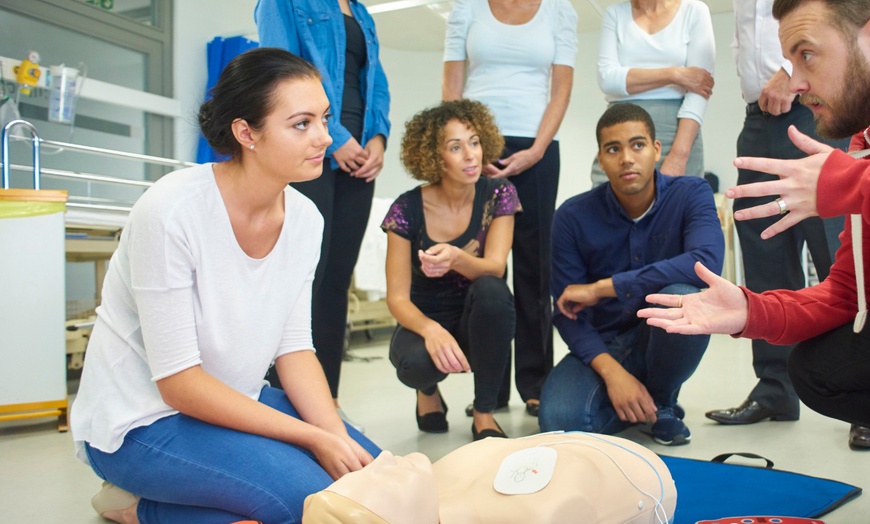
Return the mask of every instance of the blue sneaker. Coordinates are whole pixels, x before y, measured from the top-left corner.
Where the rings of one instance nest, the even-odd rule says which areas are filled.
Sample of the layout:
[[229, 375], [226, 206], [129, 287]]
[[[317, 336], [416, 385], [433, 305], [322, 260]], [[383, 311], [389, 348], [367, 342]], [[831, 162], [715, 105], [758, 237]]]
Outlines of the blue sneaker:
[[649, 429], [649, 433], [656, 442], [663, 445], [683, 445], [688, 443], [691, 439], [691, 433], [679, 416], [681, 410], [674, 407], [660, 407], [656, 414], [657, 420]]

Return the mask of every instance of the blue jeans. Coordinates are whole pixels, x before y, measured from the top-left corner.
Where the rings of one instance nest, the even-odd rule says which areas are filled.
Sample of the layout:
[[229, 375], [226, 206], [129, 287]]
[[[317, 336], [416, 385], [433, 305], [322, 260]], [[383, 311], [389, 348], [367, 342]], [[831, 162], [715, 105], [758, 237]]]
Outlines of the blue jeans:
[[[87, 454], [92, 467], [98, 476], [140, 497], [138, 516], [142, 524], [155, 522], [226, 523], [249, 519], [267, 523], [301, 523], [303, 502], [306, 496], [329, 486], [333, 481], [309, 451], [280, 441], [216, 426], [182, 414], [177, 414], [156, 421], [150, 425], [137, 428], [127, 434], [120, 449], [113, 453], [105, 453], [86, 445]], [[259, 398], [260, 402], [295, 418], [301, 418], [282, 390], [265, 386]], [[375, 457], [380, 449], [353, 428], [347, 427], [349, 434]]]
[[[648, 326], [644, 321], [634, 327], [618, 335], [606, 344], [608, 353], [645, 386], [657, 407], [674, 407], [680, 388], [696, 369], [708, 345], [709, 335], [686, 336], [668, 333], [661, 329]], [[539, 420], [543, 432], [560, 430], [612, 434], [618, 433], [632, 424], [619, 419], [607, 393], [605, 383], [598, 373], [573, 354], [569, 354], [553, 369], [545, 382], [542, 393]], [[661, 289], [662, 293], [683, 295], [698, 292], [698, 288], [685, 284], [674, 284]]]

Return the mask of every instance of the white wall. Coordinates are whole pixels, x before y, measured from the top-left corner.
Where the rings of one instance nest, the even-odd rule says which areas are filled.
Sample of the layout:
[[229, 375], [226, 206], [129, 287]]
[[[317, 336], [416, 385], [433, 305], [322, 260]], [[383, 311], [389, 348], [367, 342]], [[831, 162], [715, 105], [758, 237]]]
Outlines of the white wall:
[[[228, 0], [222, 1], [187, 0], [175, 3], [175, 92], [188, 117], [176, 125], [176, 157], [184, 159], [195, 159], [197, 132], [195, 114], [202, 99], [207, 75], [205, 45], [215, 36], [256, 35], [252, 12], [257, 0]], [[417, 111], [440, 102], [442, 52], [416, 52], [382, 48], [381, 58], [389, 80], [392, 102], [390, 117], [393, 127], [383, 170], [377, 181], [376, 196], [393, 198], [416, 184], [401, 168], [398, 155], [399, 145], [405, 122]], [[598, 32], [578, 34], [578, 52], [571, 103], [560, 132], [561, 174], [558, 202], [590, 188], [589, 169], [597, 150], [594, 131], [596, 122], [606, 106], [596, 80]], [[703, 126], [706, 168], [719, 176], [721, 190], [736, 184], [736, 172], [731, 163], [735, 155], [736, 139], [742, 125], [744, 108], [729, 46], [733, 33], [733, 13], [725, 13], [712, 16], [717, 48], [716, 83]]]
[[204, 98], [204, 92], [207, 80], [207, 65], [206, 44], [217, 36], [227, 37], [245, 35], [256, 39], [256, 26], [254, 22], [253, 13], [257, 0], [182, 0], [173, 2], [174, 10], [174, 61], [173, 66], [175, 98], [181, 101], [184, 117], [176, 121], [175, 130], [175, 157], [182, 160], [195, 161], [198, 133], [197, 112]]

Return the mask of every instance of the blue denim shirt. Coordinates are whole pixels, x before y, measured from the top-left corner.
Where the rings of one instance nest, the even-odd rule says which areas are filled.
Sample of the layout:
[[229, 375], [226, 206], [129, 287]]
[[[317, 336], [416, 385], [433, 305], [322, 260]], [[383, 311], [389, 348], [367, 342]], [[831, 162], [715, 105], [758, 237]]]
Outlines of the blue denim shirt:
[[608, 183], [567, 200], [556, 212], [553, 223], [551, 293], [556, 301], [568, 285], [592, 283], [602, 279], [612, 278], [617, 297], [601, 299], [596, 305], [581, 310], [576, 321], [567, 318], [556, 309], [553, 316], [553, 322], [571, 352], [587, 364], [596, 356], [606, 351], [606, 344], [619, 334], [643, 322], [635, 315], [638, 310], [646, 306], [645, 297], [671, 284], [682, 283], [704, 288], [706, 284], [695, 274], [694, 265], [698, 260], [717, 275], [721, 272], [724, 256], [724, 240], [711, 189], [705, 180], [694, 177], [669, 177], [655, 171], [656, 198], [652, 207], [644, 217], [636, 222], [627, 215]]
[[[331, 106], [332, 113], [337, 116], [341, 114], [346, 52], [346, 34], [343, 16], [337, 0], [258, 0], [254, 15], [258, 30], [260, 46], [285, 49], [311, 62], [321, 73], [323, 86]], [[362, 146], [378, 134], [383, 135], [385, 140], [389, 136], [390, 124], [388, 116], [390, 99], [386, 77], [379, 59], [379, 45], [373, 20], [363, 4], [356, 0], [349, 0], [350, 9], [365, 35], [367, 59], [361, 82], [364, 93], [365, 111], [363, 127]], [[341, 125], [337, 117], [329, 122], [329, 132], [334, 141], [327, 150], [328, 157], [351, 138], [350, 132]], [[333, 169], [338, 164], [332, 159]]]

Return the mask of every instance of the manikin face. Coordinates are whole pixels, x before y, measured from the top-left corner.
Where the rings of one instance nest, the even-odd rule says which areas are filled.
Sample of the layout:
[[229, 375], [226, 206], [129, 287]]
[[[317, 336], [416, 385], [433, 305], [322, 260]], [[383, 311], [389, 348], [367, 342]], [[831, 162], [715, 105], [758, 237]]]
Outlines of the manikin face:
[[438, 524], [438, 500], [437, 489], [431, 463], [427, 457], [420, 453], [412, 453], [406, 456], [395, 456], [384, 450], [374, 461], [361, 470], [345, 475], [331, 485], [328, 490], [355, 501], [367, 508], [391, 524]]
[[661, 143], [652, 139], [645, 123], [638, 121], [628, 121], [601, 129], [598, 157], [601, 168], [606, 173], [616, 197], [625, 206], [646, 202], [650, 205], [655, 195], [654, 177], [655, 165], [660, 157]]
[[271, 113], [265, 118], [261, 129], [251, 132], [256, 149], [248, 151], [250, 158], [269, 172], [282, 179], [282, 183], [312, 180], [320, 176], [322, 172], [326, 149], [332, 142], [327, 129], [330, 106], [320, 81], [313, 78], [287, 80], [277, 85], [274, 92], [275, 101]]
[[867, 56], [860, 50], [859, 43], [863, 40], [866, 48], [868, 36], [859, 31], [857, 38], [844, 36], [840, 29], [830, 22], [829, 10], [822, 2], [812, 1], [800, 6], [783, 18], [780, 23], [779, 34], [784, 56], [790, 60], [794, 68], [790, 84], [791, 90], [801, 95], [801, 103], [813, 111], [818, 133], [827, 138], [846, 138], [870, 124], [870, 106], [866, 102], [870, 96], [870, 67]]
[[444, 140], [441, 145], [441, 156], [444, 166], [444, 171], [442, 175], [442, 182], [455, 183], [463, 185], [476, 183], [482, 172], [482, 165], [483, 151], [477, 131], [456, 119], [447, 122], [444, 128]]

